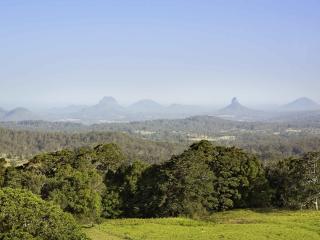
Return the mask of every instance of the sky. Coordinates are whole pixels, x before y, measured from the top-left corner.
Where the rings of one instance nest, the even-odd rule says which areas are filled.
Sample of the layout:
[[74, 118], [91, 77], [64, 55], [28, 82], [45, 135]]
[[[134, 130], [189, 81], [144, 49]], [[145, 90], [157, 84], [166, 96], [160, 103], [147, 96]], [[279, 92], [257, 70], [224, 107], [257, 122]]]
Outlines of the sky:
[[120, 103], [127, 104], [140, 99], [153, 99], [161, 103], [207, 104], [214, 105], [226, 104], [235, 96], [243, 103], [251, 105], [262, 104], [282, 104], [304, 95], [320, 102], [320, 0], [140, 0], [62, 0], [43, 1], [29, 0], [0, 0], [0, 107], [27, 106], [60, 106], [72, 104], [93, 104], [104, 96], [114, 96]]

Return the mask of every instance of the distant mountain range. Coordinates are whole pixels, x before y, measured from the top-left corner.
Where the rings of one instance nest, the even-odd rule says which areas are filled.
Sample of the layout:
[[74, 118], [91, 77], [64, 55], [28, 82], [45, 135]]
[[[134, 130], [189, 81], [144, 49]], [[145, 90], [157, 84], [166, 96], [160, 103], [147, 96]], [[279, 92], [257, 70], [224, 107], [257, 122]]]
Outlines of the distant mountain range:
[[194, 106], [180, 105], [176, 104], [176, 105], [165, 106], [158, 103], [152, 100], [148, 99], [141, 100], [131, 105], [126, 107], [119, 104], [115, 98], [108, 96], [102, 99], [98, 104], [91, 106], [84, 107], [80, 110], [76, 112], [69, 114], [60, 114], [58, 118], [87, 123], [119, 122], [137, 121], [148, 120], [163, 118], [182, 118], [205, 113], [204, 108]]
[[111, 122], [123, 122], [138, 121], [160, 119], [171, 119], [184, 118], [199, 115], [210, 115], [222, 118], [243, 121], [268, 121], [277, 120], [285, 121], [292, 116], [299, 117], [298, 113], [302, 111], [307, 112], [311, 112], [307, 116], [313, 116], [313, 119], [317, 118], [312, 111], [320, 110], [320, 105], [311, 99], [305, 98], [300, 98], [279, 108], [277, 110], [265, 112], [249, 108], [241, 104], [237, 98], [233, 98], [229, 105], [217, 111], [206, 107], [194, 106], [175, 104], [167, 106], [162, 105], [152, 100], [148, 99], [141, 100], [127, 107], [119, 104], [115, 98], [108, 96], [101, 99], [100, 103], [90, 106], [71, 106], [63, 108], [57, 108], [39, 113], [35, 113], [25, 108], [18, 108], [8, 111], [0, 108], [0, 121], [13, 121], [36, 120], [42, 120], [60, 122], [76, 122], [88, 124]]
[[[320, 116], [320, 105], [314, 101], [308, 98], [303, 97], [295, 100], [272, 111], [261, 111], [252, 109], [247, 107], [240, 104], [237, 98], [233, 98], [231, 104], [221, 109], [213, 115], [226, 119], [245, 121], [256, 121], [279, 122], [277, 121], [285, 122], [289, 122], [293, 120], [293, 119], [297, 120], [301, 119], [301, 120], [305, 121], [309, 119], [313, 121]], [[303, 112], [303, 114], [300, 113]]]

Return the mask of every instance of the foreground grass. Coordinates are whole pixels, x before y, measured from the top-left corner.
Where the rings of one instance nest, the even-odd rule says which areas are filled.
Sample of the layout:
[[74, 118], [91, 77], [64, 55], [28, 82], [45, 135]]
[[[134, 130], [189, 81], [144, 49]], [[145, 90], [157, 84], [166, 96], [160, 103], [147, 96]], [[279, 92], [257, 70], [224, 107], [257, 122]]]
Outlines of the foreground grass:
[[192, 239], [203, 240], [218, 240], [225, 239], [248, 240], [264, 239], [273, 240], [298, 240], [303, 239], [314, 240], [320, 240], [320, 212], [304, 211], [291, 212], [287, 211], [257, 212], [246, 210], [239, 210], [221, 213], [217, 213], [205, 221], [203, 220], [195, 220], [184, 218], [143, 219], [126, 219], [108, 220], [103, 223], [92, 228], [83, 229], [92, 240], [136, 240], [140, 239], [151, 240], [165, 239], [184, 240]]

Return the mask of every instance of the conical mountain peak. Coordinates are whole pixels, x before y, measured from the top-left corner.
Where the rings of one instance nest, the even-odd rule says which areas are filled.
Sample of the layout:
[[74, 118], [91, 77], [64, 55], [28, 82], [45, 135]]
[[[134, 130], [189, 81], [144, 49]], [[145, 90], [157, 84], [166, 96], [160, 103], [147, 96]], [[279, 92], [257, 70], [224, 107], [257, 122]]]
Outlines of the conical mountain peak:
[[320, 105], [318, 103], [311, 99], [306, 97], [302, 97], [297, 99], [292, 102], [289, 103], [284, 106], [283, 107], [284, 110], [293, 111], [303, 111], [318, 110], [320, 109]]
[[224, 108], [220, 110], [220, 113], [227, 114], [239, 114], [251, 112], [252, 110], [240, 104], [240, 103], [236, 97], [234, 97], [229, 105]]

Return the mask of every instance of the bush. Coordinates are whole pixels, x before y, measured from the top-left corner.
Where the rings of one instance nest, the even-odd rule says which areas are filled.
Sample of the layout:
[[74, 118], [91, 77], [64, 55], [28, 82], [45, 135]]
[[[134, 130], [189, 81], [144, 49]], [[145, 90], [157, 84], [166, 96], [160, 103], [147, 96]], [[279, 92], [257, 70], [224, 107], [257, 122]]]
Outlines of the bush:
[[63, 212], [59, 207], [49, 202], [44, 201], [35, 195], [28, 191], [8, 188], [0, 189], [0, 239], [3, 240], [22, 240], [26, 239], [49, 240], [83, 240], [88, 238], [80, 231], [80, 229], [71, 215]]

